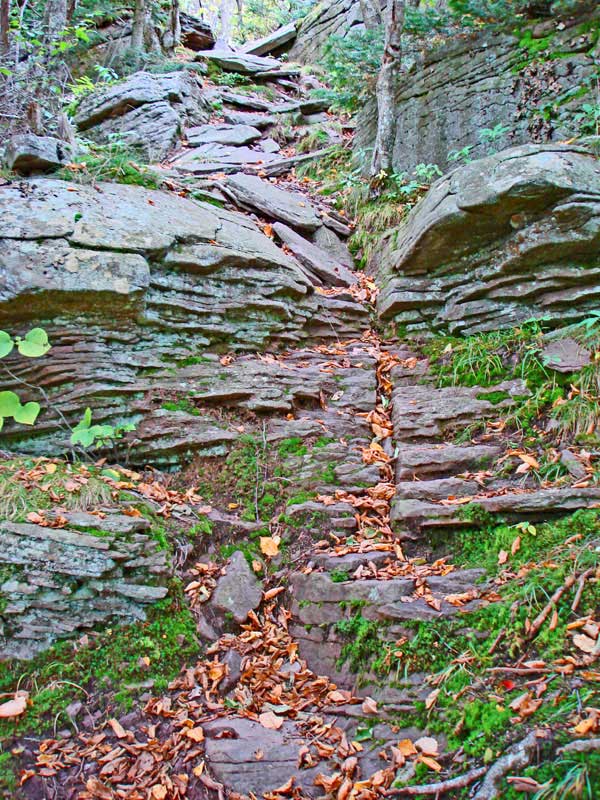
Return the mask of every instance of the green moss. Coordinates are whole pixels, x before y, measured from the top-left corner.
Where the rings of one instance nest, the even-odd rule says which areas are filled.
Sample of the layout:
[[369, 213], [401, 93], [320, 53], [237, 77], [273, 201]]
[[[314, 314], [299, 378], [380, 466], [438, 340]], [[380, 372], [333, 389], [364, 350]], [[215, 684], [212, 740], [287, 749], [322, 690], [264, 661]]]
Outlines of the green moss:
[[195, 416], [199, 416], [201, 412], [193, 403], [189, 398], [183, 398], [175, 401], [167, 401], [163, 402], [162, 407], [167, 410], [172, 411], [182, 411]]
[[[106, 705], [116, 704], [125, 707], [131, 703], [137, 692], [135, 685], [152, 681], [156, 691], [164, 691], [170, 681], [175, 678], [183, 664], [195, 658], [200, 651], [196, 636], [196, 623], [184, 600], [181, 584], [174, 581], [171, 587], [171, 596], [149, 608], [147, 621], [100, 631], [97, 635], [90, 635], [88, 645], [75, 649], [72, 642], [62, 641], [30, 662], [10, 662], [4, 665], [0, 678], [0, 693], [12, 692], [18, 687], [30, 692], [31, 704], [26, 713], [16, 721], [1, 721], [0, 726], [0, 738], [17, 733], [43, 733], [51, 729], [53, 724], [71, 725], [65, 710], [68, 705], [77, 700], [85, 701], [90, 695], [99, 691], [107, 695]], [[148, 659], [147, 664], [141, 661], [142, 657]]]
[[308, 450], [307, 446], [304, 444], [304, 440], [299, 437], [294, 437], [283, 440], [278, 447], [278, 452], [281, 458], [285, 458], [289, 456], [303, 456], [307, 454]]
[[350, 580], [350, 575], [347, 570], [333, 569], [329, 574], [329, 576], [334, 583], [338, 583], [343, 582]]

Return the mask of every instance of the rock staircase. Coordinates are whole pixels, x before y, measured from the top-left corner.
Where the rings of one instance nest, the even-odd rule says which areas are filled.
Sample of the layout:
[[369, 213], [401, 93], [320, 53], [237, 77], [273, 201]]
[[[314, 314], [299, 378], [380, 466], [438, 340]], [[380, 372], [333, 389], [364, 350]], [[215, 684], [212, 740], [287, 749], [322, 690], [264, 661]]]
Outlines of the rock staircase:
[[[507, 446], [498, 433], [457, 444], [455, 437], [474, 423], [497, 419], [528, 391], [520, 380], [488, 388], [438, 388], [421, 353], [383, 344], [368, 328], [372, 308], [345, 244], [351, 229], [330, 199], [313, 195], [292, 171], [303, 161], [319, 158], [319, 152], [297, 155], [294, 145], [305, 130], [328, 119], [323, 105], [307, 96], [297, 68], [250, 54], [199, 53], [198, 61], [248, 76], [259, 85], [247, 93], [216, 86], [203, 93], [188, 75], [153, 76], [143, 73], [84, 102], [78, 116], [79, 128], [100, 141], [115, 129], [132, 142], [143, 140], [160, 162], [156, 167], [171, 193], [129, 192], [130, 187], [103, 185], [101, 205], [90, 187], [77, 187], [69, 198], [64, 182], [37, 179], [29, 192], [8, 186], [4, 236], [14, 237], [18, 225], [29, 253], [31, 232], [49, 213], [55, 227], [44, 247], [69, 259], [75, 246], [79, 258], [105, 259], [118, 250], [122, 265], [103, 264], [108, 293], [116, 270], [130, 264], [122, 307], [109, 310], [123, 321], [107, 335], [108, 353], [91, 339], [72, 347], [74, 332], [66, 323], [52, 381], [79, 369], [78, 383], [62, 395], [63, 411], [69, 416], [91, 396], [98, 416], [107, 418], [126, 401], [138, 425], [130, 443], [133, 462], [168, 464], [226, 456], [248, 434], [258, 435], [265, 453], [273, 455], [290, 439], [300, 442], [296, 453], [280, 455], [280, 482], [287, 520], [297, 524], [290, 536], [290, 557], [285, 596], [289, 614], [268, 601], [244, 558], [235, 555], [211, 583], [212, 600], [196, 607], [203, 635], [220, 637], [206, 644], [218, 677], [206, 695], [206, 666], [191, 664], [170, 692], [175, 704], [202, 725], [205, 742], [185, 762], [203, 755], [210, 778], [194, 796], [211, 791], [265, 796], [293, 780], [305, 796], [320, 796], [326, 785], [319, 778], [355, 757], [352, 773], [367, 780], [388, 765], [378, 755], [403, 738], [416, 739], [423, 734], [407, 723], [431, 690], [420, 674], [382, 678], [368, 663], [358, 666], [348, 655], [348, 625], [355, 621], [376, 628], [381, 648], [401, 648], [416, 623], [465, 615], [479, 606], [486, 589], [483, 570], [456, 568], [437, 555], [428, 535], [434, 530], [474, 524], [459, 513], [464, 500], [511, 519], [536, 519], [600, 503], [600, 488], [563, 487], [529, 491], [493, 473]], [[279, 527], [278, 519], [243, 519], [240, 510], [215, 508], [206, 514], [221, 542]], [[150, 700], [147, 713], [161, 718], [161, 742], [180, 741], [177, 714], [163, 705], [156, 713]], [[229, 633], [217, 623], [226, 608], [234, 609], [243, 632]], [[33, 449], [39, 451], [55, 440], [56, 427], [46, 421]], [[371, 742], [360, 749], [352, 744], [362, 728], [372, 726]], [[97, 771], [88, 749], [84, 776], [92, 787]], [[62, 756], [78, 752], [72, 740], [51, 745]], [[281, 119], [293, 123], [292, 139], [281, 142]], [[151, 737], [139, 729], [136, 749], [152, 748]], [[259, 673], [272, 688], [263, 696], [254, 684]], [[36, 281], [22, 278], [21, 305]], [[137, 755], [119, 755], [134, 773]], [[302, 687], [310, 687], [310, 700], [298, 702]], [[136, 327], [142, 315], [154, 336]], [[193, 338], [194, 349], [185, 346], [179, 332]], [[111, 208], [126, 209], [123, 220], [111, 214]], [[19, 533], [4, 524], [0, 537]], [[24, 786], [38, 792], [43, 779]], [[171, 149], [182, 126], [184, 141]], [[209, 547], [200, 566], [216, 555]], [[116, 743], [108, 730], [107, 748]]]

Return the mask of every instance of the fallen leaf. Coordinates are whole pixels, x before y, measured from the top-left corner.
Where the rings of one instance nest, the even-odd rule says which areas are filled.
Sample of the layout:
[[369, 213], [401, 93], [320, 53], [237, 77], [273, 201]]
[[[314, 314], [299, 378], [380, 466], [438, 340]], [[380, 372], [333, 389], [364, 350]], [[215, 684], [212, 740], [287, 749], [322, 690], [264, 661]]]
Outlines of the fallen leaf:
[[432, 737], [425, 736], [420, 738], [414, 742], [415, 747], [419, 750], [426, 755], [431, 756], [435, 756], [439, 755], [439, 746], [437, 740]]
[[596, 641], [585, 634], [581, 633], [573, 635], [573, 644], [579, 649], [588, 654], [593, 652], [596, 645]]
[[193, 741], [198, 743], [204, 741], [204, 732], [202, 727], [199, 726], [186, 730], [185, 734], [187, 738], [191, 739]]
[[259, 715], [259, 721], [262, 726], [268, 729], [275, 730], [279, 730], [282, 726], [284, 722], [283, 718], [278, 716], [271, 711], [267, 711], [269, 712], [264, 712]]
[[508, 552], [505, 550], [501, 550], [498, 554], [498, 565], [502, 565], [506, 563], [508, 559]]
[[151, 792], [151, 796], [153, 800], [164, 800], [167, 796], [167, 790], [165, 786], [157, 785], [152, 788]]
[[29, 693], [24, 691], [19, 691], [12, 700], [6, 702], [0, 705], [0, 718], [10, 718], [19, 716], [25, 712], [29, 696]]
[[436, 760], [432, 758], [422, 754], [418, 760], [425, 764], [428, 768], [437, 772], [441, 771], [442, 767]]
[[277, 542], [271, 537], [260, 537], [260, 549], [263, 554], [270, 557], [276, 556], [279, 552], [279, 548]]
[[405, 757], [417, 754], [417, 750], [414, 744], [410, 739], [403, 739], [398, 743], [397, 747], [401, 754]]
[[361, 708], [363, 712], [367, 715], [376, 714], [378, 713], [378, 707], [377, 702], [370, 697], [366, 697], [363, 701]]
[[127, 733], [118, 720], [114, 719], [110, 719], [108, 723], [117, 737], [120, 739], [127, 737]]

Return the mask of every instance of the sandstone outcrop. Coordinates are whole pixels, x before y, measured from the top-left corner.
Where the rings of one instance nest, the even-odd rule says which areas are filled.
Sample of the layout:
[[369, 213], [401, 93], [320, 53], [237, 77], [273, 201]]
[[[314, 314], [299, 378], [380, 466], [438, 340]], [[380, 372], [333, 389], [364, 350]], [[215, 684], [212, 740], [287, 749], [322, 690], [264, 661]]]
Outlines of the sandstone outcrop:
[[580, 320], [596, 307], [600, 290], [600, 213], [600, 167], [597, 158], [579, 147], [563, 145], [529, 145], [504, 151], [461, 167], [438, 180], [389, 242], [380, 262], [380, 274], [384, 282], [378, 305], [380, 316], [406, 326], [407, 331], [428, 330], [446, 331], [453, 334], [466, 334], [516, 325], [533, 317], [543, 317], [557, 326]]

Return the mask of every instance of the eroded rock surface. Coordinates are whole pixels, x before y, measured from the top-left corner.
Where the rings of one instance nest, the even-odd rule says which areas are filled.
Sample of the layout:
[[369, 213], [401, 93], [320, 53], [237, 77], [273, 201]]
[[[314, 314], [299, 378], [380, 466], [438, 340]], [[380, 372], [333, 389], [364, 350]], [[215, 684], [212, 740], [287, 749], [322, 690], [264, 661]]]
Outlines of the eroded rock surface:
[[84, 99], [78, 109], [75, 119], [75, 123], [84, 136], [104, 145], [117, 135], [124, 145], [138, 149], [148, 160], [164, 158], [177, 140], [185, 125], [202, 124], [208, 117], [197, 75], [183, 71], [163, 74], [140, 72], [100, 92], [94, 92]]
[[67, 527], [53, 528], [30, 523], [0, 522], [0, 563], [3, 577], [0, 593], [5, 603], [0, 621], [0, 658], [30, 659], [59, 639], [81, 633], [98, 626], [146, 619], [145, 607], [167, 596], [166, 581], [171, 572], [165, 552], [152, 537], [151, 525], [145, 518], [128, 516], [112, 511], [104, 515], [78, 514], [67, 515]]
[[406, 325], [408, 331], [432, 329], [467, 334], [516, 325], [530, 318], [545, 318], [557, 325], [582, 319], [596, 306], [600, 290], [600, 260], [597, 253], [600, 240], [600, 165], [594, 156], [578, 147], [529, 145], [504, 151], [459, 168], [437, 181], [411, 214], [383, 255], [380, 271], [384, 282], [378, 305], [381, 316]]

